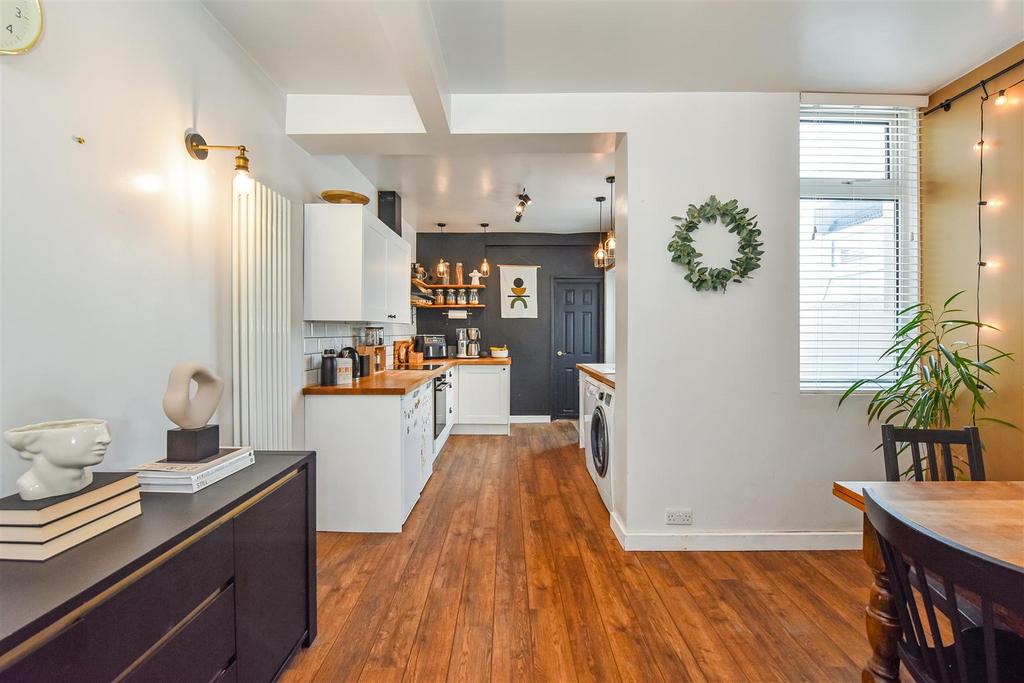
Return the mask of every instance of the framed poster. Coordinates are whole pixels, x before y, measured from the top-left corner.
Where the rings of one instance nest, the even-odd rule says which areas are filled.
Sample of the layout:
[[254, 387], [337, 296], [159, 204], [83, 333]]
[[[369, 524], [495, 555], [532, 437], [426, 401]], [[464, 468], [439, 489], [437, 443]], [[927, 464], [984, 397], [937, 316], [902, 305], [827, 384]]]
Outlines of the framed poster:
[[537, 271], [541, 266], [499, 265], [501, 304], [501, 318], [538, 318], [537, 277]]

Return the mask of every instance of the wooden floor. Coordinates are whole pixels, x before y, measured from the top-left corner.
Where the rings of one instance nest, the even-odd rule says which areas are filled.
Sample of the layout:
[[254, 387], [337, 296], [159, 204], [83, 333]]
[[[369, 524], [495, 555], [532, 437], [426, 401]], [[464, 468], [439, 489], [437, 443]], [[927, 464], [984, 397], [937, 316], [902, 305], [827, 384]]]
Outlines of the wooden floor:
[[857, 552], [629, 553], [622, 551], [609, 528], [608, 515], [589, 476], [571, 423], [513, 425], [512, 437], [452, 436], [402, 534], [320, 534], [318, 538], [319, 635], [312, 647], [299, 653], [284, 676], [284, 681], [515, 680], [564, 681], [581, 680], [854, 681], [868, 654], [862, 616], [870, 577]]

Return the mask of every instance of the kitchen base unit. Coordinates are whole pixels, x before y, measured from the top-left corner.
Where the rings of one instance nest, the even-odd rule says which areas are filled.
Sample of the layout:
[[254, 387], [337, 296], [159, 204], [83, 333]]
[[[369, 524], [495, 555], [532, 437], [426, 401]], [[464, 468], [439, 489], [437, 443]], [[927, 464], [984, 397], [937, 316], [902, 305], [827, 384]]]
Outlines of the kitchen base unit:
[[480, 363], [457, 366], [457, 399], [455, 426], [451, 429], [454, 434], [510, 435], [510, 364], [496, 365]]
[[433, 451], [433, 380], [429, 379], [401, 394], [305, 395], [305, 443], [318, 453], [317, 526], [319, 531], [348, 532], [400, 532], [432, 471]]

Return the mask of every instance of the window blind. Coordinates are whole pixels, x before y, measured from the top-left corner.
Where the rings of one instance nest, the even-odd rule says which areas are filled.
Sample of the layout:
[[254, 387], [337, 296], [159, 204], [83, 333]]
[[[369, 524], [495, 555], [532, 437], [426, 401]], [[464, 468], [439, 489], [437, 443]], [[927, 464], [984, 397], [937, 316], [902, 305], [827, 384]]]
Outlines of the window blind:
[[901, 323], [899, 311], [919, 300], [919, 240], [918, 113], [913, 107], [802, 105], [800, 111], [800, 381], [802, 390], [843, 390], [857, 379], [875, 377], [892, 368], [888, 359], [880, 359]]

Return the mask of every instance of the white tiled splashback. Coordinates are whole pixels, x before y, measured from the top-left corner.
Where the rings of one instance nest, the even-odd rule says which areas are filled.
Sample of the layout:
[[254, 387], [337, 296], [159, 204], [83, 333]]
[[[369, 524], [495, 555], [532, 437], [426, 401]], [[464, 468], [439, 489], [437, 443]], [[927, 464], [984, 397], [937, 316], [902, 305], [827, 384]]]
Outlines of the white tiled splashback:
[[321, 351], [329, 348], [338, 349], [356, 345], [356, 338], [362, 335], [366, 326], [383, 327], [388, 367], [393, 366], [393, 341], [412, 340], [416, 332], [415, 320], [412, 324], [362, 323], [355, 322], [351, 323], [308, 321], [303, 323], [303, 350], [306, 385], [319, 384], [319, 370], [321, 363]]

